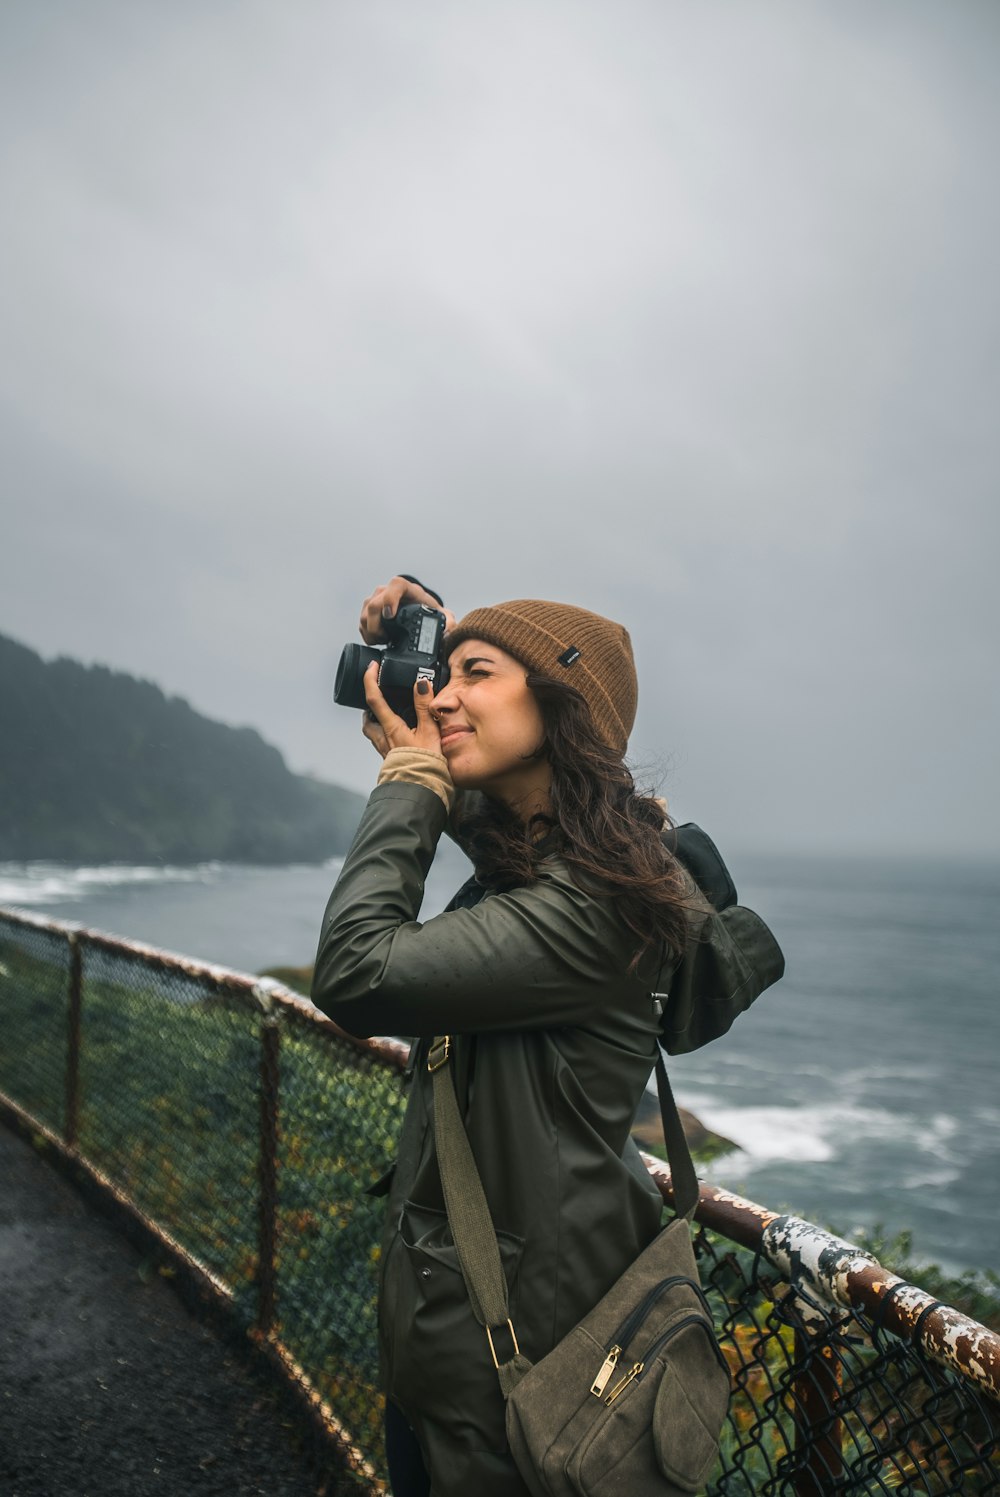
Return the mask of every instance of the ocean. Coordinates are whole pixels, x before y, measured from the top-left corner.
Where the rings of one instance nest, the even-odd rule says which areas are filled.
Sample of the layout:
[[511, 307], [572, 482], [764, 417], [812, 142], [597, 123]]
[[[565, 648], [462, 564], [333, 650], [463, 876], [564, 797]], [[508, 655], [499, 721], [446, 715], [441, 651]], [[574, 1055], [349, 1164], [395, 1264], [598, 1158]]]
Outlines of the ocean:
[[[673, 1058], [670, 1069], [677, 1099], [737, 1146], [706, 1171], [709, 1178], [774, 1210], [788, 1210], [848, 1237], [880, 1223], [886, 1233], [912, 1231], [914, 1256], [956, 1273], [968, 1268], [1000, 1269], [1000, 921], [1000, 865], [795, 857], [745, 857], [731, 863], [743, 903], [760, 911], [787, 954], [786, 977], [737, 1022], [730, 1034], [695, 1054]], [[324, 866], [66, 867], [48, 864], [0, 865], [0, 903], [81, 923], [246, 971], [311, 962], [325, 903], [339, 866], [336, 860]], [[438, 912], [467, 873], [463, 856], [448, 843], [440, 849], [427, 886], [422, 919]]]

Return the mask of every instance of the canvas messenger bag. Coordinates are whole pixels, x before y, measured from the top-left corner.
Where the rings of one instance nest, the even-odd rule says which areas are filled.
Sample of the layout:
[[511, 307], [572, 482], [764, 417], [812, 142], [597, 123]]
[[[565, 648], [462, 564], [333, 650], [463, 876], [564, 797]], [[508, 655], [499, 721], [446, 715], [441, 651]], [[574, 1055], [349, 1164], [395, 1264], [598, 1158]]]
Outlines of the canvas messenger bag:
[[457, 1102], [450, 1063], [450, 1039], [446, 1036], [434, 1040], [428, 1060], [433, 1082], [436, 1145], [447, 1214], [473, 1312], [484, 1329], [506, 1403], [506, 1430], [510, 1449], [522, 1479], [535, 1497], [668, 1497], [701, 1489], [715, 1462], [732, 1383], [717, 1341], [711, 1312], [702, 1292], [689, 1228], [698, 1199], [698, 1182], [662, 1060], [657, 1061], [657, 1084], [674, 1193], [675, 1216], [598, 1303], [547, 1355], [534, 1365], [520, 1352], [509, 1314], [507, 1286], [487, 1202]]

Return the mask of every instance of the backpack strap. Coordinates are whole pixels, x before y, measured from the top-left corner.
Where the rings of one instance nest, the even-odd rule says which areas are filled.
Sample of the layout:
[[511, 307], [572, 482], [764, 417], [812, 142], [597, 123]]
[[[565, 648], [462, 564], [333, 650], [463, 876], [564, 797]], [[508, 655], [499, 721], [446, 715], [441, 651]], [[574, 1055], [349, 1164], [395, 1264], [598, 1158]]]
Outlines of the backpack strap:
[[655, 1071], [661, 1112], [661, 1117], [673, 1191], [675, 1214], [692, 1221], [699, 1200], [700, 1191], [698, 1178], [673, 1095], [663, 1058], [662, 1050], [659, 1045]]

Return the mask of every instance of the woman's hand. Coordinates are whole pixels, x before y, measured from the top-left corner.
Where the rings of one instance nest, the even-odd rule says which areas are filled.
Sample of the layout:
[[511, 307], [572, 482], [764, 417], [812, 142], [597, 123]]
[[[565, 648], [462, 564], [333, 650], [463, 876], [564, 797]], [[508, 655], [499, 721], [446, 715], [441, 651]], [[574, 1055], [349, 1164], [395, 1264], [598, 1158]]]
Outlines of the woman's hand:
[[364, 673], [364, 688], [370, 710], [364, 714], [363, 733], [375, 746], [383, 758], [393, 748], [405, 747], [421, 750], [441, 756], [441, 744], [438, 724], [431, 715], [433, 688], [430, 682], [422, 680], [415, 681], [413, 698], [417, 722], [413, 729], [389, 707], [378, 686], [378, 661], [372, 661]]
[[363, 639], [370, 646], [384, 643], [383, 621], [396, 615], [400, 606], [409, 603], [421, 603], [445, 614], [446, 632], [454, 628], [456, 620], [450, 610], [443, 608], [433, 596], [422, 587], [400, 576], [395, 576], [387, 585], [377, 588], [362, 606], [359, 628]]

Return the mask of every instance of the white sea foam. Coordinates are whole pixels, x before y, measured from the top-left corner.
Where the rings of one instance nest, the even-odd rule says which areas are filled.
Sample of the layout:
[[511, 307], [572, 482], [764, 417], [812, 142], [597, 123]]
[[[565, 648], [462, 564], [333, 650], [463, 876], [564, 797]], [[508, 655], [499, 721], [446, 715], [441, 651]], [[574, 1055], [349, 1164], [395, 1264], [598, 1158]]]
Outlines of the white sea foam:
[[743, 1173], [776, 1161], [823, 1163], [846, 1155], [860, 1143], [907, 1143], [919, 1154], [906, 1185], [945, 1184], [956, 1177], [961, 1160], [954, 1146], [959, 1127], [957, 1119], [944, 1113], [925, 1118], [840, 1102], [806, 1106], [730, 1106], [717, 1104], [708, 1093], [685, 1093], [683, 1101], [709, 1129], [732, 1141], [741, 1152], [720, 1157], [711, 1171], [717, 1178], [736, 1164]]
[[[874, 1064], [846, 1070], [839, 1075], [839, 1084], [842, 1090], [848, 1092], [863, 1091], [870, 1083], [885, 1080], [895, 1080], [932, 1081], [939, 1073], [938, 1069], [932, 1062], [924, 1064]], [[817, 1067], [815, 1074], [828, 1075], [829, 1071]]]
[[820, 1125], [819, 1110], [775, 1106], [728, 1107], [699, 1103], [694, 1110], [706, 1127], [733, 1141], [745, 1157], [741, 1162], [752, 1166], [775, 1160], [796, 1160], [806, 1162], [823, 1162], [833, 1157], [834, 1150]]
[[960, 1169], [943, 1167], [937, 1171], [932, 1168], [911, 1170], [904, 1173], [898, 1182], [903, 1189], [941, 1188], [950, 1184], [959, 1177], [961, 1173]]
[[53, 863], [32, 862], [28, 863], [0, 863], [0, 905], [30, 906], [77, 900], [98, 889], [134, 885], [157, 885], [167, 883], [214, 883], [218, 878], [222, 865], [212, 862], [189, 866], [101, 865], [75, 868]]

